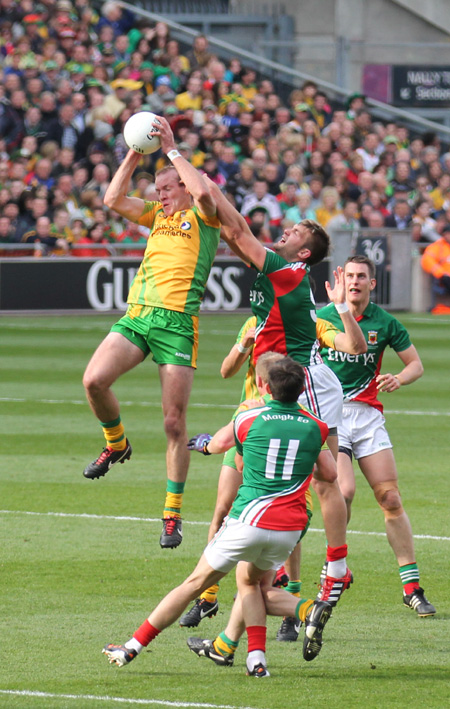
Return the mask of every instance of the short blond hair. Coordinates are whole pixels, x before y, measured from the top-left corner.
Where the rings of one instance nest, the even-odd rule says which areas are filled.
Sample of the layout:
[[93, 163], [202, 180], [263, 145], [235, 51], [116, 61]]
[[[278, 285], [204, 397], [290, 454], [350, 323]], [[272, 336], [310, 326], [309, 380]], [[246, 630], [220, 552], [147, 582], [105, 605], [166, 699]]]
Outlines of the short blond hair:
[[269, 369], [273, 363], [281, 359], [284, 359], [284, 355], [273, 351], [268, 351], [260, 355], [256, 363], [255, 372], [256, 376], [259, 376], [266, 385], [268, 380]]

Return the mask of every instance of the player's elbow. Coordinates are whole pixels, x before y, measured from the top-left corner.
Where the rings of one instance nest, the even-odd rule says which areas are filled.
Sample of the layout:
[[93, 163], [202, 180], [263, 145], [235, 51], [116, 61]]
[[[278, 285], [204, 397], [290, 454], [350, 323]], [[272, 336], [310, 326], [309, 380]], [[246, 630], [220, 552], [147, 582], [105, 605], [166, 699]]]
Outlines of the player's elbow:
[[352, 349], [351, 354], [356, 354], [354, 355], [362, 354], [366, 353], [368, 351], [368, 347], [367, 343], [364, 338], [360, 338], [362, 339], [357, 339], [353, 340], [351, 345]]
[[220, 371], [221, 376], [225, 379], [229, 378], [233, 375], [233, 371], [228, 365], [222, 364]]
[[416, 379], [418, 379], [423, 376], [424, 372], [424, 368], [422, 363], [420, 359], [417, 363], [416, 367], [417, 375]]
[[103, 201], [104, 201], [105, 206], [106, 206], [111, 209], [114, 209], [116, 205], [116, 195], [115, 195], [113, 190], [111, 190], [108, 186], [108, 188], [105, 193]]

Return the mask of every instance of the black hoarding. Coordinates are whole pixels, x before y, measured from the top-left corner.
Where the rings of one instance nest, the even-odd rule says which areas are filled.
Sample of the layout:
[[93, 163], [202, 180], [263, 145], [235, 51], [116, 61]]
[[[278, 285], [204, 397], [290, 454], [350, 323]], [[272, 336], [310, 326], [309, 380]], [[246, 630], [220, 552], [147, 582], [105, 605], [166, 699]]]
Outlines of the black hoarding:
[[412, 66], [394, 65], [392, 69], [392, 105], [402, 107], [441, 108], [450, 108], [450, 66]]
[[[127, 293], [139, 265], [140, 260], [115, 258], [99, 259], [41, 258], [8, 259], [0, 259], [0, 311], [90, 311], [103, 312], [126, 309]], [[257, 273], [238, 260], [230, 258], [218, 258], [214, 263], [208, 281], [202, 306], [203, 311], [218, 311], [231, 312], [250, 308], [249, 294]], [[316, 285], [316, 301], [320, 303], [327, 302], [324, 283], [328, 276], [328, 263], [321, 263], [311, 269]]]

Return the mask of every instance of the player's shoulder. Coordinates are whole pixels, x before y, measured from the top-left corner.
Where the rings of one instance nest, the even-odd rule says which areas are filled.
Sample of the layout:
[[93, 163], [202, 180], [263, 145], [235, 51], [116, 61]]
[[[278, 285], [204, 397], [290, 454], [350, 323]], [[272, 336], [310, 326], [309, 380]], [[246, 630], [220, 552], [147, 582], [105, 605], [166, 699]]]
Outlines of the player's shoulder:
[[333, 302], [319, 309], [317, 309], [317, 317], [323, 319], [323, 320], [327, 320], [334, 316], [337, 312]]
[[403, 328], [404, 327], [398, 318], [394, 315], [375, 303], [370, 302], [368, 306], [364, 312], [364, 317], [390, 326], [391, 325], [398, 326]]

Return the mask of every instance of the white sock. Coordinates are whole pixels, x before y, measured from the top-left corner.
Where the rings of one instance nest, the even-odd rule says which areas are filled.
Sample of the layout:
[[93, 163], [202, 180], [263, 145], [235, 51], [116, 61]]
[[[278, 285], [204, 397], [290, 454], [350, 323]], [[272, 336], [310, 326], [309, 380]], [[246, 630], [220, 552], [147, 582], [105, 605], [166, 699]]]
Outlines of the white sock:
[[142, 650], [144, 646], [136, 639], [134, 637], [125, 643], [125, 648], [129, 649], [133, 649], [139, 654]]
[[344, 577], [346, 573], [347, 569], [346, 558], [342, 559], [328, 562], [326, 574], [330, 577], [338, 579]]
[[252, 672], [257, 665], [262, 663], [265, 668], [267, 666], [264, 652], [260, 650], [256, 650], [249, 652], [246, 661], [248, 672]]

